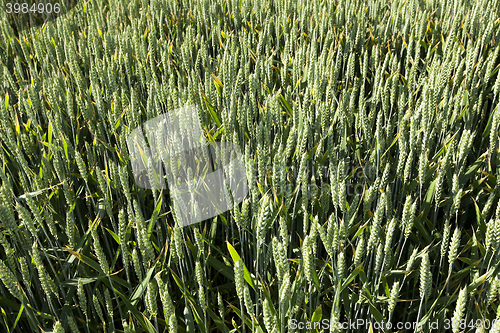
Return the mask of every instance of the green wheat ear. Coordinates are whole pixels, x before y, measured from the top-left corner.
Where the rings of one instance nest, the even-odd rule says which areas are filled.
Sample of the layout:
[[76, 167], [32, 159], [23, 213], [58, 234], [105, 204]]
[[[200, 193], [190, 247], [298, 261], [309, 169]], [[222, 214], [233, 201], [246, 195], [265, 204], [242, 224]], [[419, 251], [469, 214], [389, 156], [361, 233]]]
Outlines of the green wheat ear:
[[53, 327], [53, 332], [57, 333], [61, 333], [65, 332], [65, 331], [62, 325], [58, 320], [57, 323], [56, 321]]
[[460, 331], [460, 323], [463, 317], [465, 309], [465, 307], [467, 299], [467, 293], [466, 288], [462, 288], [459, 292], [458, 298], [456, 302], [456, 306], [452, 319], [451, 324], [453, 332], [456, 333]]
[[420, 297], [426, 301], [428, 300], [431, 294], [432, 288], [432, 277], [430, 269], [429, 256], [427, 252], [425, 252], [422, 257], [422, 259], [420, 267]]
[[460, 246], [461, 230], [457, 228], [454, 231], [451, 241], [448, 254], [448, 261], [450, 266], [452, 266], [456, 259], [457, 258], [458, 250], [459, 244]]
[[19, 300], [22, 300], [22, 294], [18, 286], [17, 280], [14, 275], [5, 264], [4, 262], [0, 260], [0, 279], [1, 279], [3, 283], [12, 295]]

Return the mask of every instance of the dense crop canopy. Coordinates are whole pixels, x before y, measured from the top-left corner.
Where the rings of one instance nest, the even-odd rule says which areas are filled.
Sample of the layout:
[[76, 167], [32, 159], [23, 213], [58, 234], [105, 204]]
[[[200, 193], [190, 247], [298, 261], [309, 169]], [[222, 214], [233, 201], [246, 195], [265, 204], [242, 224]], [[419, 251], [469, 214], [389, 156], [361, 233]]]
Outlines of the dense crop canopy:
[[[14, 30], [5, 14], [0, 19], [0, 308], [0, 332], [42, 332], [287, 332], [314, 329], [334, 332], [401, 331], [420, 322], [423, 332], [491, 331], [499, 309], [500, 181], [500, 7], [498, 1], [409, 1], [177, 0], [81, 0], [69, 11], [41, 25]], [[229, 210], [196, 224], [182, 226], [181, 215], [186, 208], [167, 187], [147, 189], [138, 185], [154, 178], [152, 164], [145, 163], [141, 174], [134, 174], [126, 138], [147, 121], [186, 106], [195, 106], [204, 139], [212, 144], [224, 142], [240, 147], [249, 191], [242, 203], [225, 195]]]

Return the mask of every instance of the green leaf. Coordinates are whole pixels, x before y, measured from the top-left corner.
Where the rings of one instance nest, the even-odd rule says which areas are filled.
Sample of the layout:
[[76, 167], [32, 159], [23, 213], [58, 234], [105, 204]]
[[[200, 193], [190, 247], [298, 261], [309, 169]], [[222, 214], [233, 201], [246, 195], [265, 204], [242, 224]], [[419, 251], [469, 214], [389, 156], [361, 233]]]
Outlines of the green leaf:
[[52, 136], [53, 132], [51, 123], [49, 120], [48, 129], [48, 137], [49, 149], [52, 145]]
[[[376, 307], [371, 300], [372, 299], [368, 299], [368, 302], [370, 307], [370, 311], [371, 315], [375, 318], [378, 323], [386, 323], [387, 321], [384, 317]], [[381, 329], [382, 328], [384, 332], [388, 332], [386, 325], [381, 325]]]
[[427, 244], [432, 243], [432, 238], [428, 232], [425, 226], [425, 222], [428, 214], [430, 210], [432, 202], [434, 196], [435, 186], [437, 182], [436, 178], [429, 186], [426, 196], [423, 203], [423, 212], [419, 218], [415, 219], [415, 226], [420, 234], [425, 240]]
[[134, 315], [137, 320], [146, 331], [150, 333], [158, 333], [146, 316], [139, 312], [135, 306], [131, 303], [129, 299], [118, 290], [114, 289], [115, 293], [121, 298], [123, 302], [130, 312]]
[[232, 269], [231, 268], [215, 258], [213, 255], [209, 255], [207, 259], [207, 263], [214, 268], [218, 272], [225, 276], [231, 280], [234, 281], [234, 273]]
[[465, 184], [469, 179], [477, 170], [483, 162], [484, 158], [488, 156], [488, 152], [485, 152], [469, 167], [465, 173], [460, 176], [459, 177], [459, 183], [461, 184]]
[[19, 311], [13, 326], [12, 327], [10, 331], [10, 332], [14, 332], [15, 329], [19, 321], [19, 319], [20, 319], [24, 309], [24, 306], [21, 304]]
[[321, 305], [317, 307], [317, 308], [313, 314], [311, 320], [311, 322], [320, 322], [322, 317], [322, 310]]
[[[249, 317], [250, 316], [245, 315], [245, 323], [247, 326], [247, 327], [251, 329], [252, 327], [254, 328], [254, 332], [263, 333], [264, 333], [258, 322], [256, 322], [252, 323], [252, 322]], [[232, 309], [238, 316], [241, 320], [242, 317], [242, 314], [240, 310], [238, 308], [231, 304], [228, 305], [232, 308]], [[237, 327], [236, 326], [236, 330], [239, 331]]]
[[341, 291], [345, 289], [354, 279], [360, 272], [362, 269], [362, 265], [359, 265], [359, 266], [355, 268], [353, 272], [347, 277], [346, 281], [342, 284]]
[[97, 281], [101, 279], [106, 278], [106, 275], [97, 275], [99, 276], [91, 277], [70, 279], [64, 280], [66, 281], [61, 282], [61, 285], [70, 286], [77, 286], [79, 282], [80, 281], [81, 281], [83, 285], [91, 283]]
[[[69, 252], [76, 258], [87, 265], [103, 275], [104, 275], [104, 273], [101, 269], [100, 265], [94, 261], [82, 254], [76, 252], [68, 248], [64, 248]], [[112, 275], [109, 276], [110, 279], [127, 288], [130, 288], [130, 285], [124, 280], [116, 276]]]
[[218, 328], [220, 332], [229, 332], [229, 328], [225, 325], [224, 321], [213, 312], [210, 308], [211, 307], [207, 307], [207, 312], [212, 320], [214, 321]]
[[4, 309], [2, 308], [0, 308], [2, 315], [3, 322], [5, 326], [9, 332], [13, 332], [12, 331], [9, 327], [7, 319], [8, 317]]
[[149, 270], [143, 280], [136, 288], [130, 299], [131, 304], [135, 306], [140, 298], [143, 294], [147, 288], [148, 284], [156, 266], [154, 264]]
[[159, 215], [159, 211], [160, 212], [163, 199], [163, 196], [164, 195], [160, 194], [158, 202], [153, 212], [152, 217], [149, 221], [150, 221], [148, 227], [148, 235], [151, 235], [153, 224], [157, 219]]
[[59, 184], [46, 188], [36, 191], [28, 193], [26, 193], [16, 198], [16, 200], [21, 201], [25, 200], [27, 195], [29, 195], [32, 197], [38, 196], [40, 194], [46, 191], [54, 188], [58, 186], [58, 185], [62, 185], [64, 183], [59, 183]]
[[105, 227], [104, 227], [113, 238], [117, 243], [119, 245], [120, 245], [120, 241], [118, 235], [117, 235], [111, 230]]
[[[226, 241], [227, 245], [228, 248], [234, 263], [235, 263], [241, 259], [239, 255], [232, 245], [228, 242], [230, 241]], [[254, 290], [256, 290], [249, 272], [246, 267], [244, 263], [243, 262], [244, 272], [244, 277], [245, 279]]]
[[66, 160], [69, 166], [70, 159], [68, 153], [68, 147], [67, 143], [63, 134], [61, 133], [60, 135], [62, 139], [63, 143], [63, 147], [66, 159]]

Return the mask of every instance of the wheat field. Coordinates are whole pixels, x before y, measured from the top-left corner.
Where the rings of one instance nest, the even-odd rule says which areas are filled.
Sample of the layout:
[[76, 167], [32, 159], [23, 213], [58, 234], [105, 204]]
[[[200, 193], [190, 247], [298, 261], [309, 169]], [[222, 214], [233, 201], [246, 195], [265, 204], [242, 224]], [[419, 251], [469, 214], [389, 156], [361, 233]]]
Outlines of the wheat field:
[[[83, 0], [42, 25], [9, 20], [2, 0], [0, 38], [0, 332], [398, 332], [500, 332], [500, 204], [500, 15], [500, 1], [418, 0], [363, 1], [221, 0]], [[142, 189], [134, 175], [126, 138], [148, 120], [186, 106], [195, 106], [206, 142], [228, 142], [241, 148], [249, 193], [240, 204], [227, 197], [231, 210], [186, 227], [178, 221], [183, 207], [174, 205], [170, 189]], [[140, 176], [152, 180], [150, 168]]]

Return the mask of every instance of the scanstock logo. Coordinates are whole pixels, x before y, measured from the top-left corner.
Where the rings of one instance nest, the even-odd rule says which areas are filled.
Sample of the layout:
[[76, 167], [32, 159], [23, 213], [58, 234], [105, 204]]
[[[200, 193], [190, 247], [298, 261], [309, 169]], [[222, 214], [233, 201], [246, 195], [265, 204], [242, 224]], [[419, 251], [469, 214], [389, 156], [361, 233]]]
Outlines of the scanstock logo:
[[133, 130], [127, 140], [135, 182], [138, 186], [148, 189], [166, 189], [165, 177], [173, 204], [173, 213], [178, 225], [186, 226], [218, 215], [228, 210], [235, 204], [242, 202], [248, 192], [247, 182], [242, 154], [239, 146], [228, 142], [207, 142], [203, 134], [198, 116], [197, 109], [193, 106], [188, 106], [163, 114], [144, 123], [144, 132], [140, 126]]

